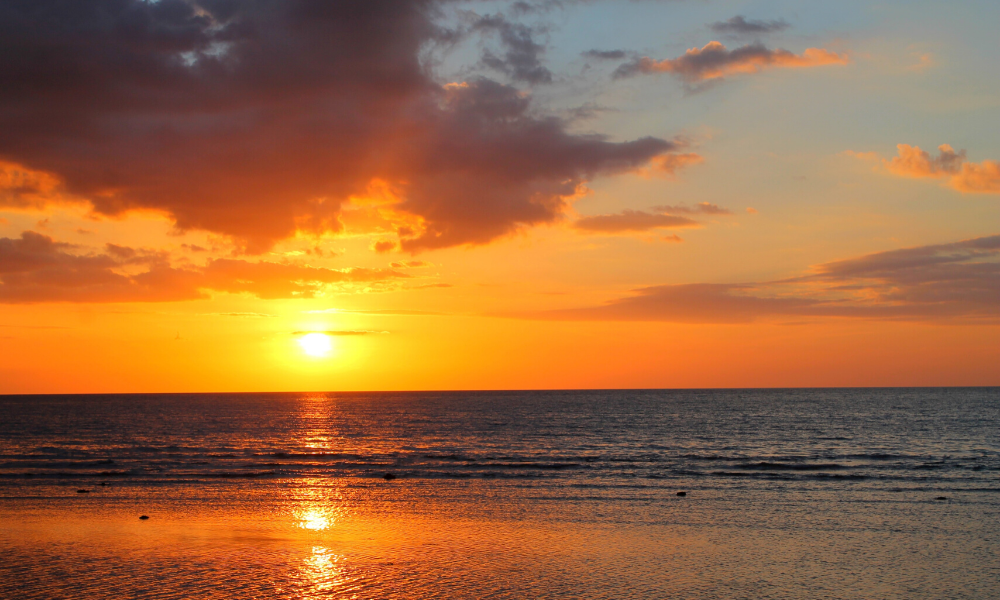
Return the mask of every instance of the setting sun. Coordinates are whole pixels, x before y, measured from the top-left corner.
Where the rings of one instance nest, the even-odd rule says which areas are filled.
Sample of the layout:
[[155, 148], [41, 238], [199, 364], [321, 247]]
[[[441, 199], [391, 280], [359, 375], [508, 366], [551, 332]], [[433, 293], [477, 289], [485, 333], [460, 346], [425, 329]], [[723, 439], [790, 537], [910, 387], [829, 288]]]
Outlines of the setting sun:
[[322, 357], [328, 355], [332, 349], [332, 345], [330, 337], [323, 333], [314, 332], [303, 335], [299, 340], [299, 343], [305, 353], [310, 356], [317, 357]]

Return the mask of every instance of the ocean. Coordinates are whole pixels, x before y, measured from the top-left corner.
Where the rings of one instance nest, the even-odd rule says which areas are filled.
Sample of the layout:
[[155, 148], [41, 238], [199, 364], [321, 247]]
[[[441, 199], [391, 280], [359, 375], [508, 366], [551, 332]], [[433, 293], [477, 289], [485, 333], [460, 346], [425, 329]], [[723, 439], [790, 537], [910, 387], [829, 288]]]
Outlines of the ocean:
[[897, 389], [699, 390], [0, 396], [0, 599], [115, 598], [464, 598], [919, 599], [1000, 597], [1000, 388]]

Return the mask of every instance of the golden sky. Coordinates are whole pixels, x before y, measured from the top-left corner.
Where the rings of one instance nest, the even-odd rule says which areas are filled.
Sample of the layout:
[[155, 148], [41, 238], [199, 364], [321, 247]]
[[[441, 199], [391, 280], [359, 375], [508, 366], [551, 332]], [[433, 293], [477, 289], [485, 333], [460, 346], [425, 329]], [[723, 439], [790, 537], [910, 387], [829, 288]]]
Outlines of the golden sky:
[[1000, 81], [999, 5], [989, 2], [719, 2], [376, 0], [362, 2], [177, 0], [87, 0], [70, 4], [41, 0], [0, 6], [0, 393], [191, 391], [966, 385], [1000, 385]]

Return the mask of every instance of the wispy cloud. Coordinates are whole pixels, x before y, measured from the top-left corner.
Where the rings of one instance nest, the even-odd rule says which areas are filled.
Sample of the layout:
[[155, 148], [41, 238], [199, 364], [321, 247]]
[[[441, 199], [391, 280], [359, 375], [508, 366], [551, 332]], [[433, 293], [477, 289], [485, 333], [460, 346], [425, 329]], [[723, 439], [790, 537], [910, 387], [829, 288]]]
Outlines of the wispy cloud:
[[673, 59], [655, 60], [648, 57], [640, 57], [619, 66], [614, 73], [614, 77], [621, 78], [644, 74], [668, 73], [676, 76], [688, 83], [698, 83], [731, 75], [756, 73], [769, 68], [795, 68], [846, 64], [850, 61], [846, 55], [819, 48], [808, 48], [800, 55], [781, 49], [772, 50], [757, 42], [730, 50], [721, 42], [712, 41], [701, 48], [691, 48], [683, 55]]
[[775, 32], [782, 31], [790, 27], [790, 24], [782, 19], [772, 20], [749, 20], [740, 14], [727, 20], [714, 22], [708, 26], [715, 33], [735, 35], [757, 35]]
[[660, 228], [673, 228], [696, 227], [700, 224], [686, 217], [632, 210], [625, 210], [619, 213], [582, 217], [572, 224], [573, 228], [588, 233], [616, 234], [634, 232], [642, 232]]
[[881, 252], [819, 265], [809, 274], [786, 280], [750, 283], [661, 285], [638, 288], [631, 295], [611, 300], [603, 305], [507, 315], [528, 318], [554, 320], [654, 321], [701, 323], [743, 323], [759, 320], [793, 317], [826, 317], [965, 322], [1000, 322], [1000, 234], [957, 242]]

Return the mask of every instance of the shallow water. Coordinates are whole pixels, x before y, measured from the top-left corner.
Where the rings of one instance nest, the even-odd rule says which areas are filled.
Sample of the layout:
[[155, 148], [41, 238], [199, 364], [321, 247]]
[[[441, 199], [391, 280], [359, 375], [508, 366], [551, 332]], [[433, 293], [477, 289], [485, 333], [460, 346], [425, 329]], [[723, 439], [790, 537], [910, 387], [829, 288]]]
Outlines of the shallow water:
[[949, 389], [661, 391], [0, 397], [0, 597], [5, 598], [862, 598], [1000, 598], [1000, 388]]

